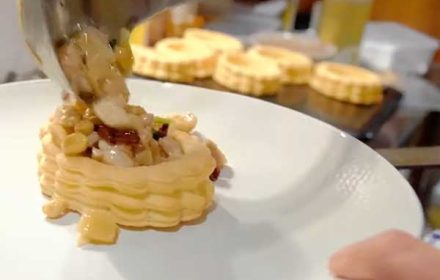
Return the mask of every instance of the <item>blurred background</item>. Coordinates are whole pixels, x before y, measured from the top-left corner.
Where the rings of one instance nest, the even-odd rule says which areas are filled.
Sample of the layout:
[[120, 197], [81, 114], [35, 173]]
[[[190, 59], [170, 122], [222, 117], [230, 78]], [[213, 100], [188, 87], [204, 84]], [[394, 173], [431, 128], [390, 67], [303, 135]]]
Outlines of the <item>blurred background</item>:
[[14, 79], [14, 73], [21, 75], [33, 70], [35, 66], [30, 55], [28, 53], [22, 40], [16, 9], [16, 1], [12, 0], [0, 1], [0, 10], [2, 14], [0, 28], [0, 33], [3, 38], [0, 42], [0, 47], [2, 51], [0, 54], [0, 81], [3, 82]]
[[[201, 4], [186, 4], [163, 12], [138, 26], [131, 34], [131, 44], [148, 47], [167, 37], [180, 37], [189, 26], [224, 32], [237, 38], [245, 45], [263, 44], [279, 46], [308, 55], [316, 62], [327, 60], [358, 65], [377, 72], [390, 90], [381, 106], [367, 108], [316, 98], [304, 109], [303, 87], [287, 87], [276, 97], [268, 100], [306, 113], [348, 131], [373, 148], [440, 146], [440, 54], [439, 50], [440, 30], [440, 0], [281, 0], [206, 0]], [[4, 83], [44, 77], [36, 68], [21, 38], [15, 0], [1, 0], [0, 7], [2, 14], [0, 21], [0, 31], [2, 35], [0, 42], [0, 83]], [[433, 227], [440, 228], [440, 189], [438, 168], [419, 168], [402, 171], [414, 187], [426, 209], [428, 220]], [[199, 82], [201, 86], [212, 87], [209, 82]]]
[[[294, 31], [298, 33], [313, 34], [313, 30], [325, 42], [334, 44], [338, 47], [343, 47], [364, 39], [364, 45], [367, 50], [385, 48], [387, 43], [394, 43], [397, 49], [413, 48], [417, 45], [425, 45], [424, 57], [431, 67], [432, 62], [440, 62], [440, 54], [437, 50], [440, 33], [440, 1], [434, 0], [420, 0], [416, 1], [406, 0], [352, 0], [350, 4], [340, 4], [351, 1], [326, 0], [324, 4], [328, 6], [328, 12], [323, 15], [323, 1], [313, 0], [204, 0], [203, 4], [181, 7], [162, 13], [145, 25], [137, 29], [134, 40], [149, 45], [153, 44], [162, 38], [168, 36], [180, 36], [186, 28], [193, 26], [222, 31], [237, 36], [245, 42], [256, 42], [256, 36], [273, 31]], [[20, 76], [34, 70], [34, 65], [22, 42], [16, 10], [16, 0], [5, 0], [0, 3], [2, 14], [0, 30], [3, 38], [0, 43], [3, 51], [0, 55], [2, 63], [0, 67], [0, 76], [4, 80], [9, 72], [13, 72]], [[400, 26], [379, 26], [369, 25], [364, 33], [364, 24], [365, 20], [377, 22], [391, 22], [401, 24]], [[430, 37], [418, 42], [414, 42], [411, 31], [417, 31]], [[364, 57], [366, 62], [378, 67], [383, 71], [396, 66], [382, 64], [375, 62], [368, 62], [369, 58]], [[419, 69], [402, 69], [408, 72], [414, 72], [424, 75], [430, 70], [419, 65]], [[378, 35], [389, 36], [394, 39], [387, 41], [377, 39]], [[349, 11], [351, 16], [343, 15]]]

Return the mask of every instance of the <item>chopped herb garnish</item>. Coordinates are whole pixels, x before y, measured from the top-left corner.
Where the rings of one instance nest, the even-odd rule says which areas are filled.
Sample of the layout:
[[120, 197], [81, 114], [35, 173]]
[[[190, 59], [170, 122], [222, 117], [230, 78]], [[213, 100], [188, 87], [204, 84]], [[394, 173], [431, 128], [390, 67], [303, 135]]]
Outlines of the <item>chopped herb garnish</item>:
[[154, 117], [154, 123], [157, 124], [163, 125], [164, 124], [168, 124], [168, 126], [171, 122], [171, 120], [166, 118], [159, 117], [155, 116], [157, 117]]

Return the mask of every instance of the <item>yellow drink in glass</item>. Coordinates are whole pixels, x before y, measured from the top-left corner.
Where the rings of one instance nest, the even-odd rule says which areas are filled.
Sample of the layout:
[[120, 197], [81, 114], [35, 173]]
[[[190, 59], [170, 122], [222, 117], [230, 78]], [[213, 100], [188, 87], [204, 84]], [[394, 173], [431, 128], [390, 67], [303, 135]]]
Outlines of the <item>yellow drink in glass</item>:
[[360, 44], [366, 24], [370, 17], [373, 1], [374, 0], [323, 0], [322, 13], [318, 30], [319, 36], [322, 41], [335, 45], [340, 51], [344, 51], [345, 47], [356, 50]]
[[434, 205], [429, 208], [427, 212], [428, 220], [431, 227], [435, 229], [440, 229], [440, 207], [436, 205]]
[[282, 16], [282, 20], [283, 30], [286, 31], [292, 31], [294, 28], [295, 21], [298, 9], [299, 0], [286, 0], [286, 7], [284, 11]]

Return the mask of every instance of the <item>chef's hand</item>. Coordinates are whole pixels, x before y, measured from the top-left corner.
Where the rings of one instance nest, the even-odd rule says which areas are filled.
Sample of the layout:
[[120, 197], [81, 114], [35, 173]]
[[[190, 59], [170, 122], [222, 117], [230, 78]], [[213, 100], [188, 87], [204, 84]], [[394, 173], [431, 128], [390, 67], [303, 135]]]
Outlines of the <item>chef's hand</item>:
[[392, 230], [369, 239], [350, 246], [341, 250], [331, 257], [330, 264], [330, 270], [336, 277], [344, 279], [357, 280], [431, 280], [440, 279], [440, 251], [429, 245], [401, 231]]

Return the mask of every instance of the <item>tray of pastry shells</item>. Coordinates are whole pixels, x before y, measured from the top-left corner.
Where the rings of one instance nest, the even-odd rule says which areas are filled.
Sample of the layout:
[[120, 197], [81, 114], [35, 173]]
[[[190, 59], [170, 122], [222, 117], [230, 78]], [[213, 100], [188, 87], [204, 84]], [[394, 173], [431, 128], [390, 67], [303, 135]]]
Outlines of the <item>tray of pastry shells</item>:
[[278, 47], [265, 45], [255, 45], [247, 48], [237, 39], [226, 34], [213, 31], [193, 28], [186, 30], [182, 38], [166, 38], [160, 41], [153, 47], [134, 45], [132, 47], [135, 60], [133, 71], [135, 75], [152, 79], [188, 84], [240, 94], [248, 95], [294, 109], [322, 120], [335, 126], [362, 140], [372, 139], [376, 133], [398, 107], [402, 94], [395, 89], [384, 86], [381, 79], [376, 73], [360, 67], [330, 62], [315, 62], [304, 54]]

